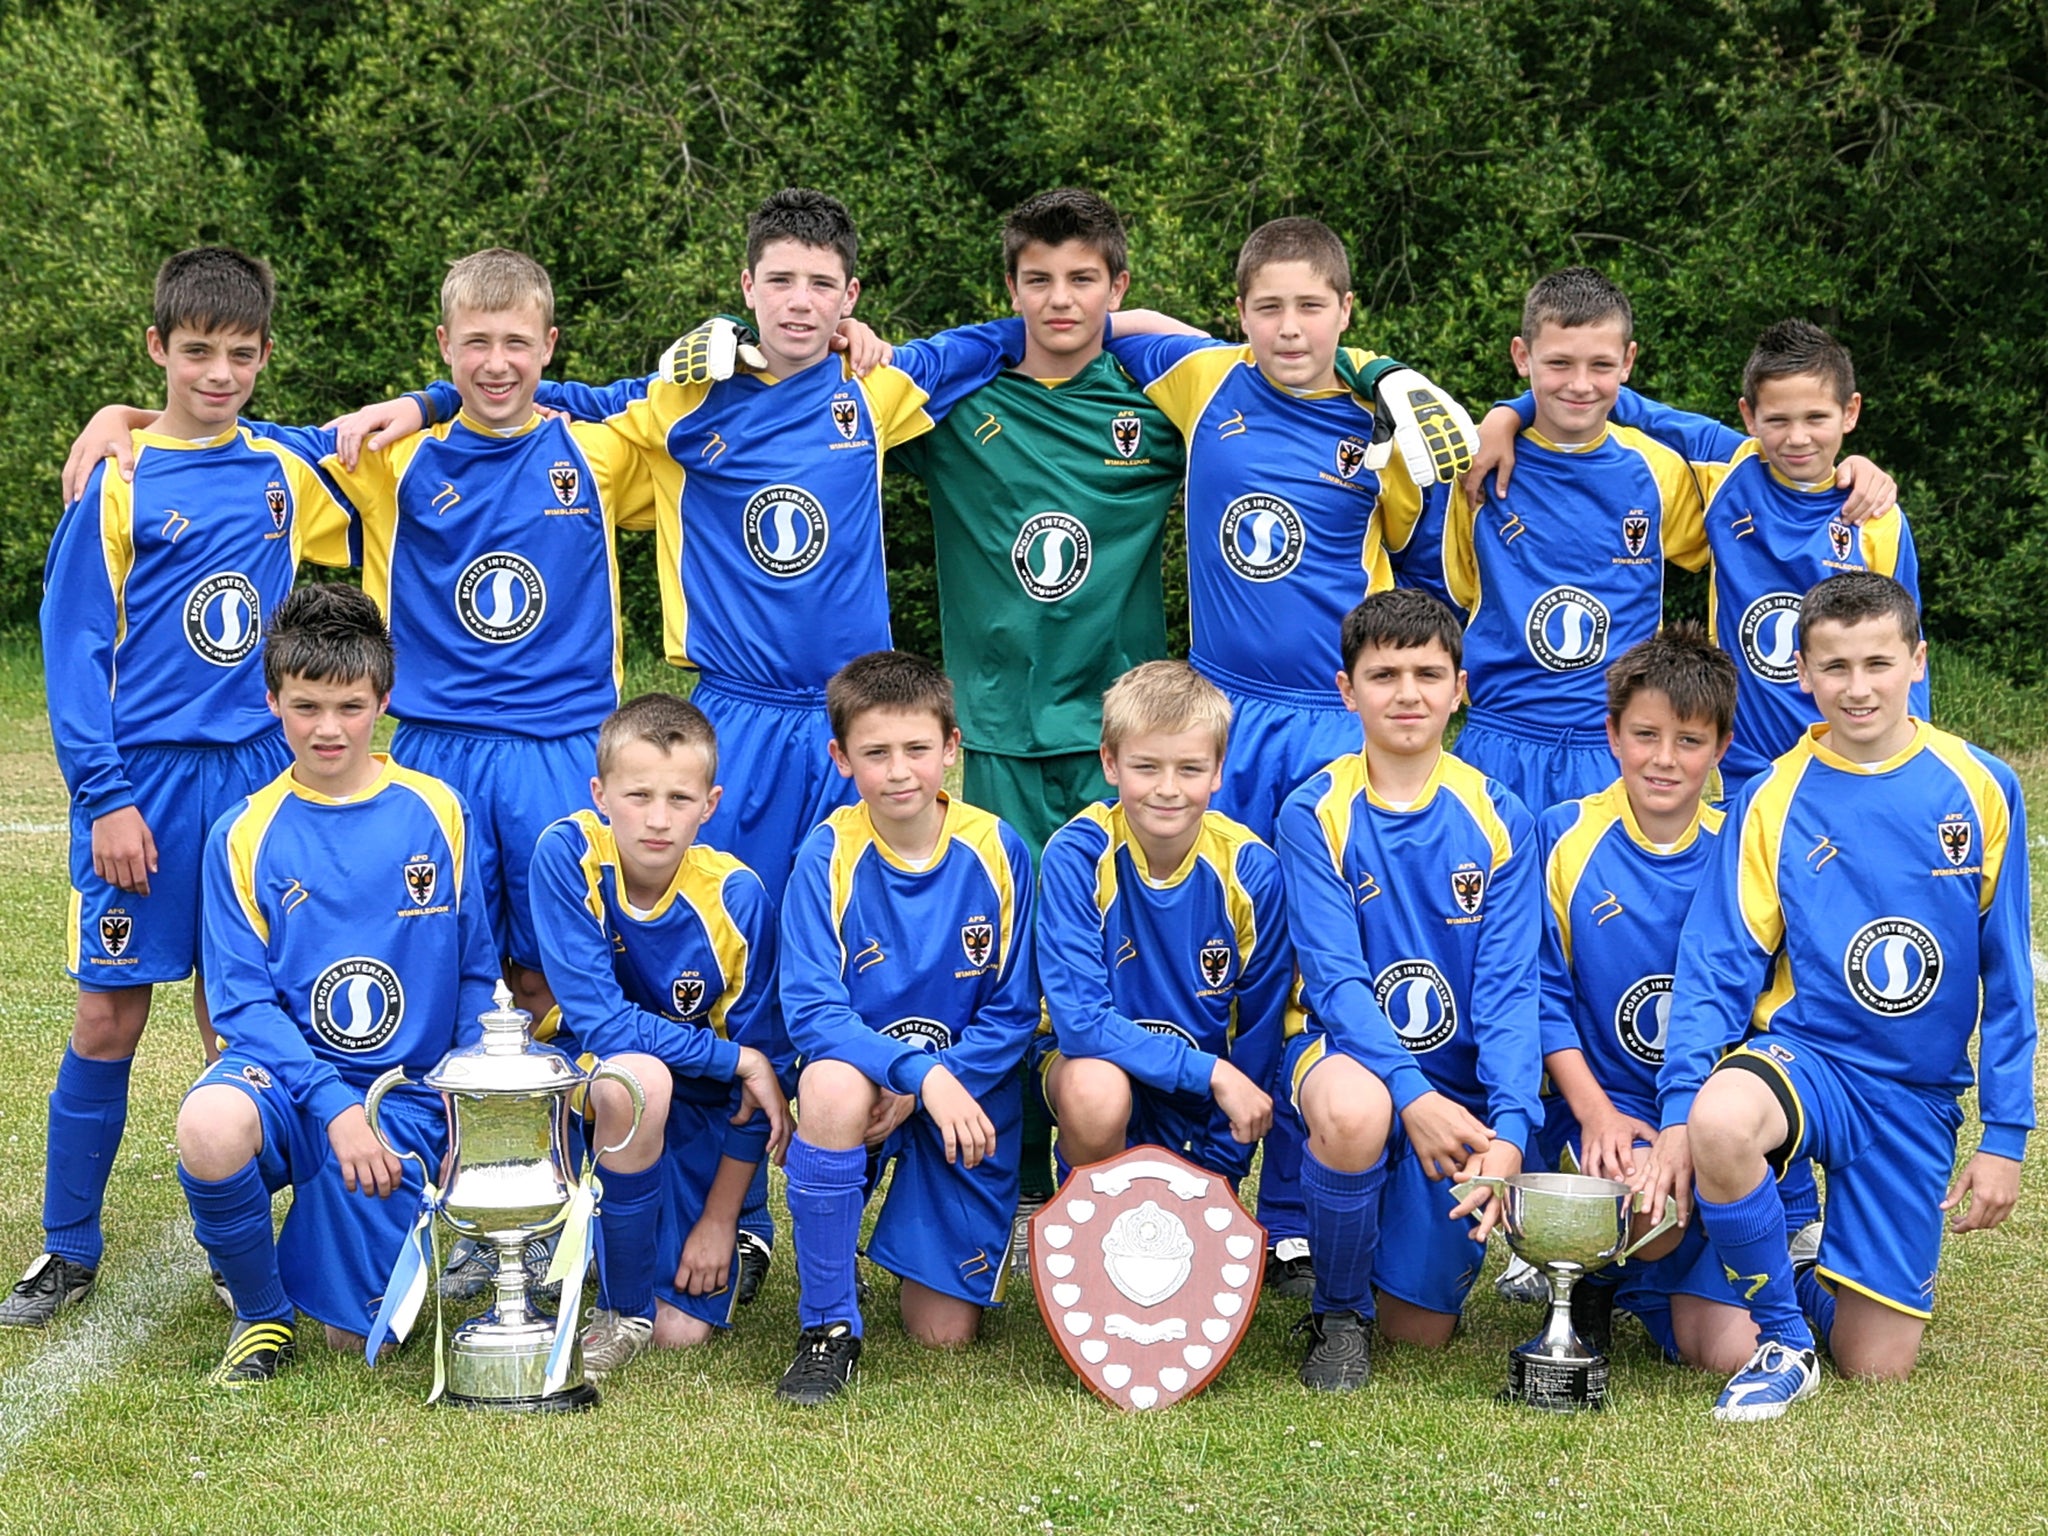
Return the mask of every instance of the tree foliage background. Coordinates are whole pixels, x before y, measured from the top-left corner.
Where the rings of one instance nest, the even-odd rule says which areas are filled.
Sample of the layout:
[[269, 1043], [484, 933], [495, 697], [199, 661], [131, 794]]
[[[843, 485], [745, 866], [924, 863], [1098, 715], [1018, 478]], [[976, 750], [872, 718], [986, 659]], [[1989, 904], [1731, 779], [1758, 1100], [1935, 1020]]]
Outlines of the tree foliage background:
[[[278, 420], [317, 420], [438, 373], [431, 331], [444, 263], [481, 244], [515, 244], [551, 267], [561, 306], [560, 375], [601, 380], [646, 370], [680, 327], [736, 303], [744, 213], [778, 185], [816, 184], [846, 199], [862, 226], [863, 318], [899, 338], [1001, 309], [1000, 216], [1032, 191], [1077, 182], [1108, 194], [1132, 224], [1136, 301], [1228, 330], [1233, 253], [1252, 226], [1288, 212], [1323, 217], [1350, 243], [1361, 304], [1350, 339], [1411, 360], [1478, 403], [1513, 390], [1506, 350], [1528, 282], [1567, 261], [1599, 264], [1633, 296], [1643, 348], [1636, 383], [1673, 402], [1731, 417], [1740, 364], [1760, 327], [1786, 314], [1811, 315], [1850, 343], [1868, 404], [1854, 444], [1898, 473], [1918, 535], [1932, 630], [2023, 679], [2048, 669], [2048, 187], [2048, 3], [1851, 3], [1787, 0], [901, 0], [767, 7], [736, 0], [233, 0], [0, 1], [0, 487], [0, 624], [32, 620], [65, 444], [97, 404], [157, 397], [141, 342], [154, 266], [182, 244], [224, 239], [268, 256], [281, 277], [277, 354], [251, 410]], [[935, 648], [928, 533], [916, 485], [891, 478], [890, 537], [899, 642]], [[655, 633], [652, 550], [633, 550], [628, 604], [636, 631]]]

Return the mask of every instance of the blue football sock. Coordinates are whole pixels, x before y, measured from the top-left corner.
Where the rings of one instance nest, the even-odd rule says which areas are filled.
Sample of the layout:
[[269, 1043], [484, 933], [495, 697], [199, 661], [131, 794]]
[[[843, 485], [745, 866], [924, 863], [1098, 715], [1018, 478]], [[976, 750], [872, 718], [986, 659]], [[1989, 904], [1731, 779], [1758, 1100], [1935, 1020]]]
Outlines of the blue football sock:
[[1736, 1291], [1738, 1303], [1746, 1307], [1759, 1330], [1759, 1343], [1775, 1341], [1794, 1349], [1811, 1349], [1814, 1343], [1795, 1290], [1787, 1241], [1785, 1209], [1775, 1181], [1767, 1174], [1752, 1191], [1731, 1202], [1717, 1203], [1701, 1197], [1696, 1201], [1706, 1234], [1726, 1275]]
[[787, 1158], [788, 1196], [800, 1289], [799, 1320], [803, 1329], [848, 1321], [856, 1338], [863, 1334], [856, 1284], [856, 1251], [865, 1197], [864, 1182], [867, 1159], [864, 1148], [836, 1151], [813, 1146], [799, 1136], [791, 1142]]
[[180, 1165], [177, 1173], [193, 1216], [195, 1237], [223, 1277], [234, 1300], [236, 1317], [244, 1322], [291, 1318], [294, 1311], [284, 1292], [278, 1268], [271, 1213], [271, 1200], [254, 1159], [224, 1181], [198, 1180]]
[[1822, 1281], [1817, 1268], [1809, 1266], [1795, 1277], [1795, 1289], [1804, 1315], [1817, 1339], [1824, 1345], [1831, 1335], [1836, 1311], [1836, 1297]]
[[600, 1166], [603, 1193], [599, 1210], [600, 1244], [600, 1277], [606, 1305], [623, 1316], [654, 1317], [656, 1268], [656, 1214], [662, 1192], [663, 1166], [659, 1160], [648, 1169], [628, 1174]]
[[1315, 1279], [1311, 1308], [1317, 1314], [1349, 1309], [1369, 1318], [1375, 1314], [1371, 1277], [1379, 1236], [1380, 1197], [1387, 1173], [1386, 1153], [1365, 1171], [1345, 1172], [1327, 1167], [1308, 1149], [1304, 1149], [1300, 1167], [1300, 1187], [1304, 1198]]
[[775, 1239], [775, 1229], [768, 1203], [767, 1157], [762, 1156], [757, 1164], [755, 1172], [744, 1197], [737, 1224], [739, 1229], [755, 1236], [767, 1247], [772, 1249]]
[[89, 1268], [97, 1268], [103, 1253], [101, 1217], [105, 1191], [124, 1132], [132, 1058], [110, 1061], [86, 1059], [67, 1047], [50, 1097], [43, 1219], [48, 1251]]

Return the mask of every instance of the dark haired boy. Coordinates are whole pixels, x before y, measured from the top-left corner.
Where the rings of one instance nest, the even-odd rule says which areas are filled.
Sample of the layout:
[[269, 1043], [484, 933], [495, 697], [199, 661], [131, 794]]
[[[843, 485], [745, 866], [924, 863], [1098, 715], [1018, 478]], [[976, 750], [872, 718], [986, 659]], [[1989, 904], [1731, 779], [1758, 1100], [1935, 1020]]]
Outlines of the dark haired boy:
[[1514, 794], [1441, 749], [1442, 734], [1463, 688], [1460, 624], [1447, 606], [1415, 589], [1372, 594], [1344, 619], [1338, 692], [1363, 726], [1363, 749], [1339, 758], [1295, 790], [1281, 809], [1278, 844], [1309, 1021], [1289, 1046], [1281, 1073], [1309, 1131], [1301, 1176], [1315, 1271], [1310, 1344], [1300, 1379], [1313, 1390], [1353, 1391], [1370, 1375], [1369, 1321], [1376, 1315], [1387, 1337], [1434, 1348], [1447, 1343], [1482, 1262], [1497, 1208], [1484, 1188], [1458, 1202], [1447, 1179], [1519, 1173], [1540, 1114], [1537, 856], [1531, 819]]
[[[1551, 807], [1539, 818], [1544, 916], [1542, 1015], [1546, 1113], [1537, 1137], [1540, 1166], [1622, 1181], [1634, 1176], [1657, 1132], [1657, 1074], [1664, 1052], [1679, 931], [1722, 832], [1724, 812], [1702, 804], [1702, 793], [1728, 744], [1738, 687], [1734, 666], [1696, 624], [1678, 624], [1630, 647], [1606, 672], [1608, 741], [1621, 775], [1600, 793]], [[1615, 1305], [1636, 1315], [1667, 1356], [1725, 1373], [1735, 1370], [1754, 1348], [1755, 1331], [1693, 1226], [1618, 1269], [1588, 1276], [1572, 1292], [1574, 1323], [1595, 1347], [1606, 1350]]]
[[[211, 820], [288, 765], [286, 748], [264, 703], [257, 649], [264, 619], [291, 589], [301, 555], [345, 565], [347, 517], [295, 440], [237, 420], [270, 356], [274, 281], [265, 263], [223, 246], [174, 254], [159, 270], [146, 348], [165, 373], [165, 408], [150, 429], [123, 435], [135, 461], [133, 479], [96, 464], [54, 532], [44, 573], [43, 648], [53, 745], [71, 798], [69, 973], [79, 986], [74, 1024], [50, 1100], [43, 1214], [46, 1250], [0, 1304], [0, 1326], [40, 1327], [91, 1291], [102, 1255], [103, 1196], [125, 1126], [130, 1069], [156, 984], [184, 980], [200, 961], [201, 855]], [[202, 989], [195, 987], [195, 1012], [210, 1056], [213, 1038]]]
[[776, 918], [761, 883], [736, 857], [699, 845], [697, 835], [719, 806], [717, 737], [701, 710], [674, 695], [652, 692], [625, 703], [605, 719], [597, 734], [592, 810], [577, 811], [544, 829], [533, 855], [533, 926], [562, 1010], [553, 1045], [629, 1071], [644, 1091], [645, 1111], [629, 1142], [632, 1109], [625, 1092], [609, 1082], [592, 1085], [596, 1144], [621, 1146], [601, 1159], [601, 1304], [583, 1341], [586, 1375], [601, 1378], [648, 1348], [703, 1344], [731, 1325], [739, 1287], [738, 1224], [750, 1185], [766, 1160], [780, 1157], [789, 1136], [785, 1088], [793, 1066], [776, 995]]
[[799, 851], [782, 909], [780, 990], [788, 1033], [800, 1056], [799, 1129], [786, 1165], [799, 1275], [801, 1342], [777, 1396], [810, 1407], [844, 1388], [862, 1349], [854, 1260], [864, 1204], [884, 1165], [894, 1161], [893, 1179], [866, 1250], [872, 1261], [902, 1277], [901, 1312], [907, 1331], [926, 1346], [961, 1346], [974, 1339], [982, 1309], [1000, 1299], [1017, 1191], [1021, 1098], [1018, 1068], [1041, 1013], [1031, 953], [1034, 896], [1030, 850], [997, 817], [946, 796], [940, 785], [960, 743], [949, 681], [935, 665], [902, 652], [878, 652], [852, 660], [828, 685], [832, 762], [860, 796], [814, 829]]
[[[1789, 318], [1765, 329], [1745, 366], [1739, 407], [1746, 431], [1737, 433], [1710, 418], [1664, 406], [1624, 387], [1615, 391], [1612, 420], [1620, 427], [1643, 433], [1685, 456], [1704, 499], [1703, 522], [1712, 564], [1709, 631], [1736, 662], [1742, 679], [1731, 747], [1721, 769], [1725, 797], [1732, 802], [1745, 782], [1794, 745], [1819, 718], [1796, 678], [1796, 626], [1801, 594], [1836, 571], [1866, 569], [1898, 579], [1918, 601], [1917, 561], [1909, 525], [1896, 505], [1896, 483], [1862, 456], [1840, 458], [1845, 437], [1857, 424], [1861, 405], [1850, 355], [1840, 342], [1808, 321]], [[1930, 706], [1924, 679], [1911, 699], [1915, 714], [1925, 719]], [[1504, 495], [1511, 458], [1499, 474]]]
[[[299, 588], [276, 609], [263, 650], [269, 707], [280, 717], [293, 764], [214, 823], [205, 851], [204, 976], [223, 1053], [188, 1092], [178, 1116], [179, 1171], [199, 1238], [232, 1294], [236, 1319], [214, 1383], [234, 1389], [269, 1380], [294, 1352], [294, 1308], [319, 1319], [335, 1349], [359, 1348], [418, 1203], [391, 1195], [421, 1188], [421, 1157], [438, 1168], [446, 1137], [439, 1097], [406, 1083], [380, 1105], [383, 1134], [413, 1158], [395, 1158], [365, 1120], [364, 1093], [385, 1070], [402, 1066], [416, 1078], [453, 1046], [474, 1039], [498, 978], [488, 919], [479, 900], [468, 812], [452, 789], [370, 751], [371, 734], [389, 699], [394, 664], [388, 629], [361, 591], [335, 583]], [[280, 1235], [272, 1240], [271, 1195], [290, 1185], [294, 1196]]]
[[[1716, 1259], [1757, 1325], [1757, 1351], [1721, 1392], [1714, 1417], [1747, 1422], [1775, 1418], [1819, 1387], [1817, 1344], [1825, 1344], [1844, 1375], [1897, 1379], [1911, 1372], [1932, 1307], [1945, 1211], [1954, 1231], [1995, 1228], [2013, 1209], [2034, 1108], [2035, 1011], [2025, 810], [2018, 779], [2003, 761], [1910, 715], [1909, 699], [1926, 661], [1916, 603], [1896, 580], [1860, 570], [1818, 583], [1801, 602], [1798, 667], [1823, 721], [1745, 789], [1681, 934], [1667, 1051], [1659, 1077], [1663, 1132], [1636, 1182], [1658, 1199], [1697, 1183], [1698, 1208]], [[1794, 1276], [1773, 1176], [1809, 1157], [1827, 1172], [1827, 1220], [1814, 1268]], [[1964, 1092], [1975, 1082], [1983, 1128], [1978, 1148], [1951, 1186]]]

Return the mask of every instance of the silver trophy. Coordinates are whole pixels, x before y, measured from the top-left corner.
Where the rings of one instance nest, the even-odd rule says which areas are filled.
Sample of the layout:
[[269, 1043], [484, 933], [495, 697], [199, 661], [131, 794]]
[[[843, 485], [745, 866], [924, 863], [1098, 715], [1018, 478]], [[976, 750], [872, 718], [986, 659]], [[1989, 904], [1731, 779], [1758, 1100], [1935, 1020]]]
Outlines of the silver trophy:
[[1505, 1398], [1554, 1412], [1602, 1408], [1608, 1383], [1608, 1359], [1585, 1343], [1571, 1323], [1571, 1293], [1577, 1281], [1611, 1263], [1621, 1263], [1672, 1228], [1677, 1222], [1676, 1202], [1668, 1198], [1661, 1218], [1639, 1238], [1629, 1241], [1634, 1193], [1622, 1182], [1573, 1174], [1531, 1173], [1504, 1178], [1481, 1176], [1457, 1185], [1455, 1192], [1461, 1200], [1482, 1185], [1491, 1188], [1502, 1207], [1499, 1225], [1513, 1251], [1544, 1274], [1550, 1286], [1550, 1311], [1545, 1327], [1535, 1338], [1511, 1350]]
[[[559, 1322], [529, 1300], [523, 1253], [530, 1241], [550, 1237], [577, 1220], [574, 1241], [587, 1242], [594, 1181], [573, 1177], [568, 1132], [572, 1095], [598, 1078], [610, 1078], [627, 1088], [634, 1106], [633, 1127], [617, 1146], [629, 1141], [644, 1112], [644, 1095], [631, 1074], [603, 1063], [587, 1074], [560, 1051], [530, 1040], [531, 1015], [511, 1006], [511, 995], [501, 982], [492, 1010], [478, 1016], [483, 1032], [479, 1043], [448, 1053], [420, 1082], [441, 1094], [449, 1125], [448, 1149], [437, 1184], [444, 1193], [435, 1208], [454, 1231], [496, 1251], [494, 1304], [447, 1337], [445, 1399], [460, 1406], [515, 1411], [561, 1411], [588, 1408], [598, 1401], [596, 1388], [584, 1380], [577, 1322], [582, 1277], [580, 1264], [564, 1285]], [[366, 1118], [387, 1150], [404, 1157], [385, 1137], [379, 1123], [379, 1102], [392, 1087], [407, 1081], [401, 1068], [380, 1076], [366, 1095]], [[570, 1330], [562, 1349], [557, 1347], [559, 1329]]]

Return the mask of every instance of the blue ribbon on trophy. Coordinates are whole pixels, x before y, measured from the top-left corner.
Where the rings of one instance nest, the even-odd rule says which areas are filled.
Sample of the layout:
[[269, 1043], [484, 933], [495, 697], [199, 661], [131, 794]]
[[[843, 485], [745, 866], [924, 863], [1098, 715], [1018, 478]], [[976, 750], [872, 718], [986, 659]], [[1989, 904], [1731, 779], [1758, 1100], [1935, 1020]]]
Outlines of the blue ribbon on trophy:
[[[439, 1232], [434, 1219], [442, 1207], [442, 1192], [430, 1179], [424, 1184], [418, 1217], [402, 1243], [365, 1345], [365, 1361], [374, 1368], [386, 1338], [408, 1339], [428, 1291], [441, 1267]], [[444, 1321], [439, 1296], [435, 1293], [436, 1319], [435, 1378], [428, 1402], [438, 1399], [445, 1386], [441, 1342]]]
[[572, 1346], [578, 1335], [582, 1293], [591, 1254], [598, 1194], [602, 1187], [595, 1177], [595, 1162], [586, 1155], [581, 1174], [571, 1199], [565, 1223], [546, 1277], [548, 1283], [561, 1283], [556, 1335], [548, 1357], [544, 1389], [548, 1394], [563, 1390], [571, 1363]]

